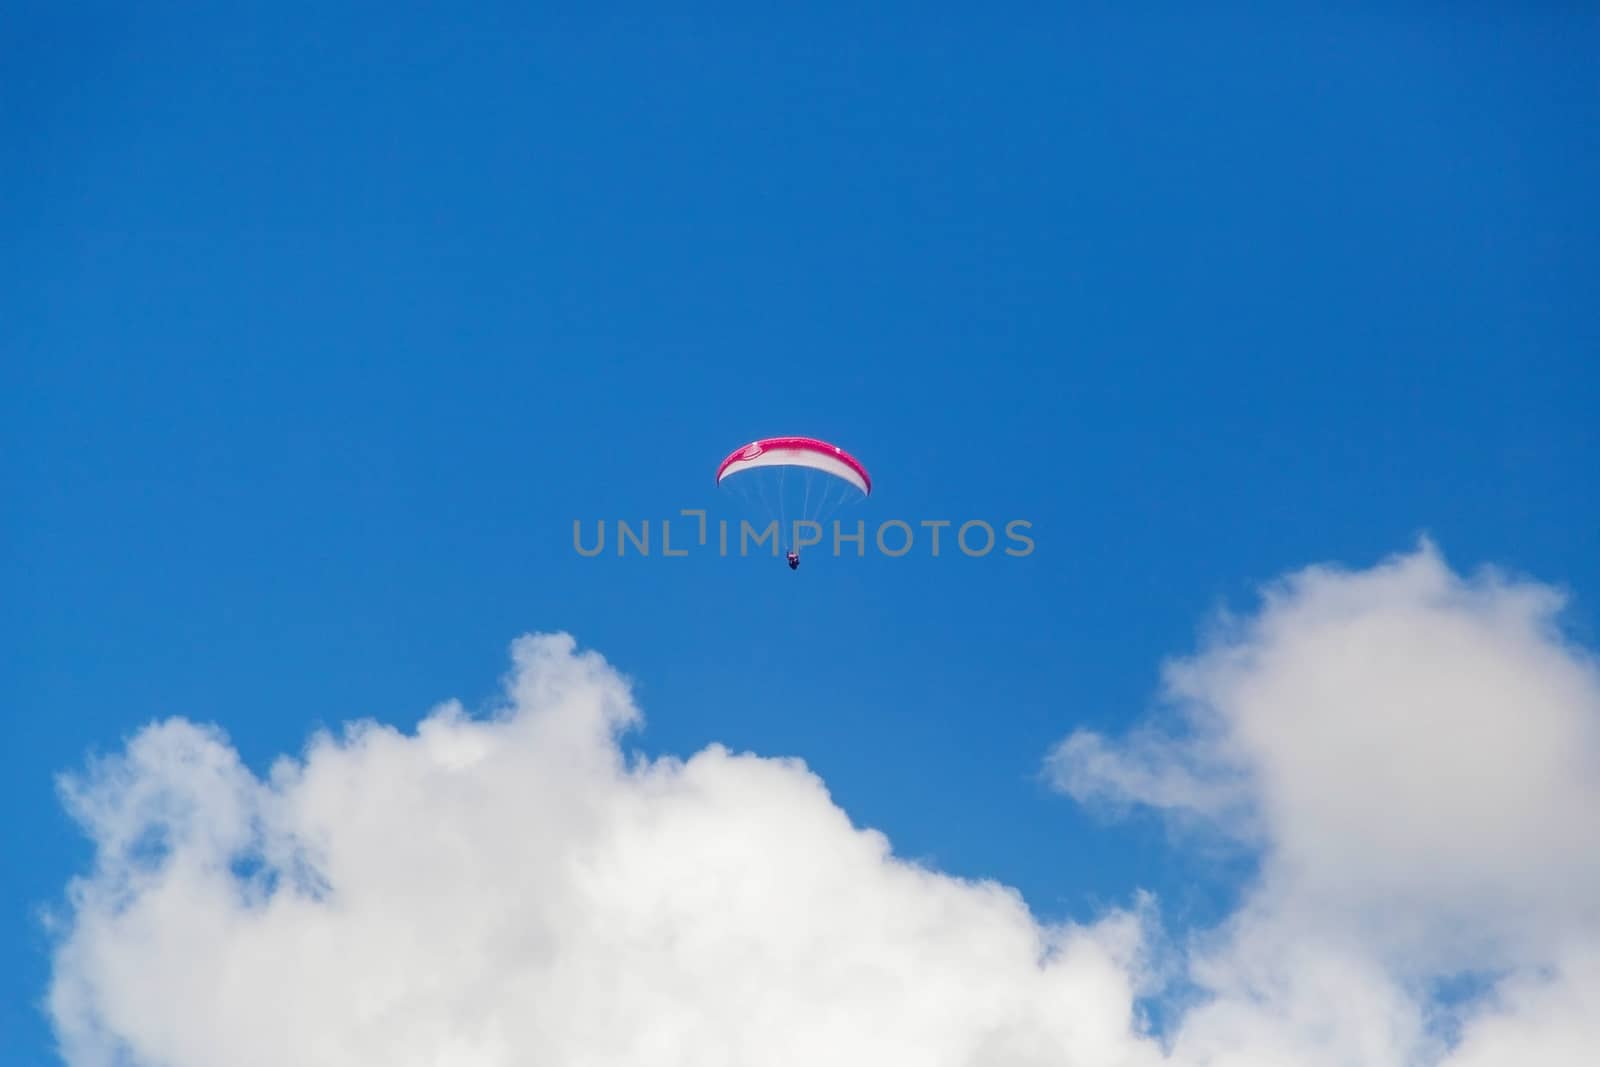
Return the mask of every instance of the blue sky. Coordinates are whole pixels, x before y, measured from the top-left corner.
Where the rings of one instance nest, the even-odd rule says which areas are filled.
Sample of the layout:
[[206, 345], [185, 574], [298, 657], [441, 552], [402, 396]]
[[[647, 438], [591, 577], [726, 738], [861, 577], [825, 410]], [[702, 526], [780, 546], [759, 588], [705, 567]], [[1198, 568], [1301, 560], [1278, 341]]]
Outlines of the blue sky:
[[[1045, 15], [1038, 12], [650, 18], [486, 8], [469, 18], [417, 7], [132, 13], [24, 4], [4, 45], [0, 475], [4, 485], [3, 874], [0, 878], [0, 1044], [52, 1063], [50, 1031], [36, 1006], [51, 972], [38, 916], [91, 855], [54, 795], [54, 777], [166, 715], [218, 723], [256, 770], [321, 726], [370, 715], [408, 729], [439, 700], [491, 701], [518, 634], [564, 629], [633, 679], [647, 725], [628, 742], [650, 753], [693, 753], [710, 743], [807, 761], [850, 817], [943, 871], [1014, 885], [1042, 917], [1084, 917], [1143, 886], [1162, 894], [1174, 925], [1208, 921], [1229, 905], [1241, 874], [1178, 848], [1155, 820], [1107, 824], [1046, 787], [1041, 761], [1074, 728], [1121, 732], [1155, 701], [1163, 659], [1188, 653], [1219, 606], [1248, 609], [1257, 585], [1321, 560], [1365, 568], [1429, 535], [1458, 568], [1493, 564], [1572, 591], [1571, 625], [1593, 645], [1597, 621], [1600, 184], [1600, 23], [1591, 15], [1414, 5], [1386, 14]], [[744, 440], [789, 432], [835, 439], [864, 460], [877, 483], [862, 518], [1030, 520], [1038, 549], [1028, 558], [818, 559], [794, 575], [772, 561], [577, 558], [570, 524], [728, 508], [711, 482], [717, 461]]]

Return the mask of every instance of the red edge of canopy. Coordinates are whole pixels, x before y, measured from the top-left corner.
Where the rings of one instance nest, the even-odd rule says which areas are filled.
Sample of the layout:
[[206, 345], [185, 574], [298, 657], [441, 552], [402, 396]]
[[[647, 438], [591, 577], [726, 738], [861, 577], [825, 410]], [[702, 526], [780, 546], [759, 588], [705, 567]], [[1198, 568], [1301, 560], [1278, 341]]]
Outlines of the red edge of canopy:
[[796, 450], [813, 452], [833, 458], [845, 464], [861, 477], [870, 496], [872, 484], [871, 478], [865, 467], [854, 457], [840, 448], [815, 438], [795, 436], [760, 439], [737, 449], [722, 462], [717, 471], [717, 479], [719, 483], [726, 469], [737, 461], [753, 458], [770, 450]]

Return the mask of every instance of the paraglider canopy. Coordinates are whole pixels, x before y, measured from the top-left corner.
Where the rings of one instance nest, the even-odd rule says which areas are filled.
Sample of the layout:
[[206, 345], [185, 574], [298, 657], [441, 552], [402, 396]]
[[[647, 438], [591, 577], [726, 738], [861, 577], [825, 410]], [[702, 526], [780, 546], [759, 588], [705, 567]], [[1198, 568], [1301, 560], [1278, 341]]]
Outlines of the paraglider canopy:
[[867, 495], [871, 493], [871, 479], [865, 467], [854, 457], [837, 446], [811, 437], [790, 436], [757, 440], [732, 453], [722, 463], [717, 472], [717, 484], [735, 474], [764, 467], [780, 466], [801, 467], [823, 472], [845, 480]]

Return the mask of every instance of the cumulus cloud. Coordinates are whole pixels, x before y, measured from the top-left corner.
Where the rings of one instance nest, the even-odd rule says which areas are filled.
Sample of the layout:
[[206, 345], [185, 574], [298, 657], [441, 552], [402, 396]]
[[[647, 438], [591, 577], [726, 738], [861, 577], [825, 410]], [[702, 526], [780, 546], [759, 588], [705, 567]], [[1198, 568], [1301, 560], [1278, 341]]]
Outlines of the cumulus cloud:
[[[1254, 615], [1225, 623], [1194, 655], [1167, 666], [1165, 714], [1118, 739], [1080, 732], [1064, 739], [1047, 764], [1062, 790], [1103, 811], [1141, 806], [1233, 838], [1260, 854], [1259, 875], [1223, 925], [1164, 939], [1152, 900], [1130, 888], [1128, 906], [1087, 924], [1046, 925], [1006, 886], [952, 877], [897, 858], [882, 834], [854, 826], [804, 764], [709, 748], [685, 760], [630, 757], [621, 740], [641, 719], [624, 678], [563, 634], [517, 641], [502, 707], [480, 717], [446, 703], [410, 733], [368, 722], [322, 736], [257, 777], [216, 729], [177, 719], [149, 726], [116, 755], [63, 780], [63, 798], [97, 847], [94, 868], [72, 884], [59, 929], [48, 1009], [72, 1067], [358, 1065], [873, 1064], [1140, 1067], [1473, 1067], [1591, 1063], [1600, 1004], [1600, 679], [1592, 662], [1556, 629], [1561, 597], [1546, 587], [1493, 574], [1460, 578], [1427, 546], [1365, 572], [1313, 567], [1273, 586]], [[1160, 1037], [1149, 1034], [1138, 1007], [1152, 993], [1182, 1008]]]
[[1059, 788], [1086, 802], [1147, 806], [1238, 838], [1259, 850], [1262, 872], [1224, 928], [1194, 939], [1188, 976], [1204, 995], [1175, 1035], [1175, 1056], [1183, 1063], [1579, 1063], [1593, 1058], [1600, 989], [1600, 676], [1591, 658], [1557, 628], [1562, 598], [1554, 589], [1489, 571], [1463, 579], [1427, 544], [1365, 572], [1311, 567], [1267, 589], [1259, 613], [1222, 623], [1205, 648], [1165, 670], [1168, 726], [1141, 726], [1121, 743], [1081, 731], [1064, 740], [1048, 761]]
[[959, 880], [895, 859], [883, 835], [854, 827], [804, 765], [710, 748], [685, 761], [626, 759], [617, 737], [639, 718], [623, 681], [598, 657], [557, 634], [518, 641], [504, 709], [484, 719], [444, 705], [409, 735], [371, 723], [315, 740], [301, 759], [281, 761], [264, 781], [251, 775], [218, 732], [179, 720], [156, 725], [64, 787], [72, 809], [99, 847], [95, 870], [71, 888], [72, 918], [57, 955], [50, 1005], [68, 1061], [75, 1065], [496, 1065], [1029, 1064], [1153, 1064], [1134, 1014], [1144, 918], [1137, 906], [1089, 926], [1041, 927], [1015, 892], [995, 884]]

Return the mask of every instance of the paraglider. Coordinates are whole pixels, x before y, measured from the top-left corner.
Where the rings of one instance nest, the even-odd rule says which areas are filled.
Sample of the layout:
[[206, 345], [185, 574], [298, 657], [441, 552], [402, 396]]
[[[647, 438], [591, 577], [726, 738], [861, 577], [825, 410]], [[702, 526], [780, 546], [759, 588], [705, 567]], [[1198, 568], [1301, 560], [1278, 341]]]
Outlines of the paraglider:
[[[860, 461], [838, 446], [812, 437], [789, 436], [759, 439], [732, 452], [717, 469], [717, 485], [731, 484], [760, 515], [774, 521], [773, 555], [777, 555], [780, 542], [786, 550], [785, 558], [791, 571], [799, 569], [799, 548], [822, 541], [822, 524], [843, 505], [869, 497], [872, 487], [870, 476]], [[812, 532], [812, 540], [800, 541], [801, 526]], [[763, 543], [765, 534], [757, 534], [757, 544]]]

